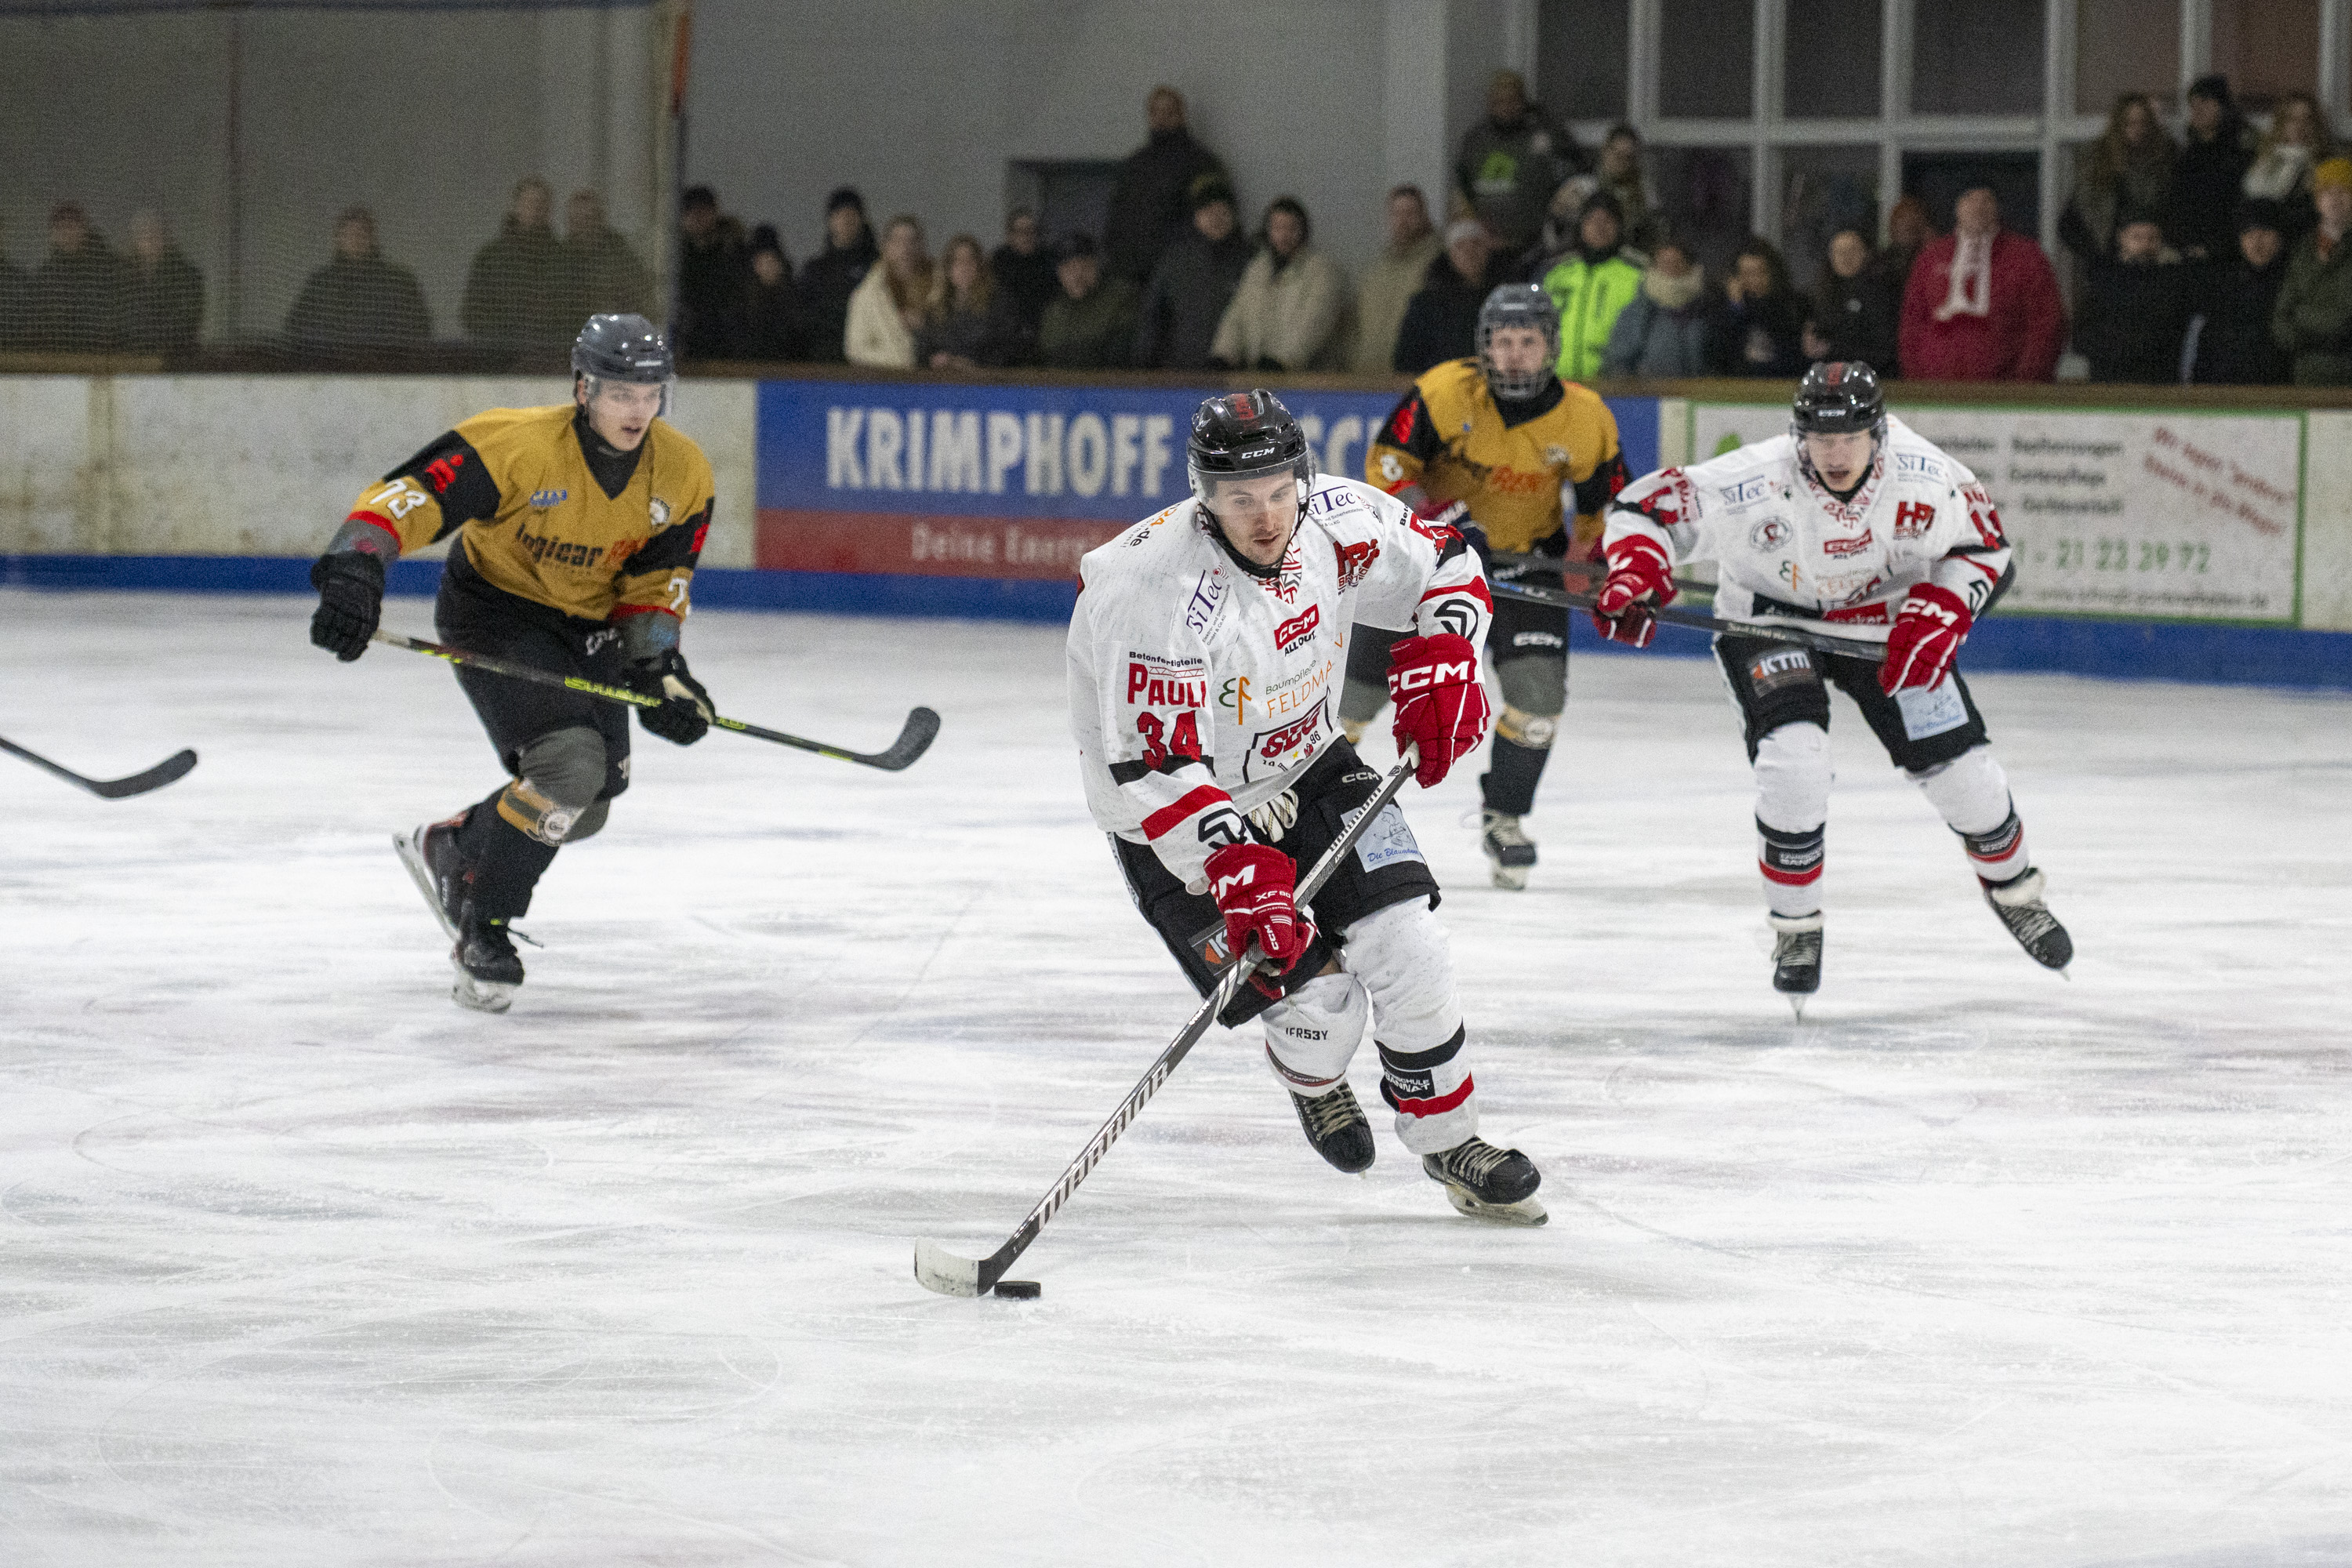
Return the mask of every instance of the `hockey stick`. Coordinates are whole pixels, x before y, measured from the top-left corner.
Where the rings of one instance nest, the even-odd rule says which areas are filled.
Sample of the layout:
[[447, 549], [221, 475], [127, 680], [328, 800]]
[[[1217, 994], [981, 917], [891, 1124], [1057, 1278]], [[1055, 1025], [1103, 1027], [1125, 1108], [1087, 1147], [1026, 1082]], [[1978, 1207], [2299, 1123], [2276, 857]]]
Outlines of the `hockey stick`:
[[[1610, 569], [1606, 561], [1570, 561], [1560, 557], [1496, 551], [1492, 553], [1493, 562], [1498, 566], [1510, 569], [1563, 573], [1579, 576], [1589, 581], [1605, 577]], [[1682, 592], [1713, 597], [1718, 584], [1678, 576], [1671, 579], [1675, 586]]]
[[[940, 731], [940, 717], [927, 706], [910, 710], [901, 732], [889, 747], [879, 752], [862, 753], [725, 717], [713, 717], [713, 727], [886, 771], [902, 771], [921, 756]], [[565, 675], [378, 629], [372, 639], [444, 659], [448, 662], [644, 709], [662, 707], [664, 700], [626, 689]]]
[[198, 763], [197, 752], [186, 748], [144, 772], [116, 780], [97, 780], [81, 775], [0, 736], [0, 748], [102, 799], [120, 799], [142, 795], [167, 785], [188, 773]]
[[[1885, 657], [1885, 644], [1864, 640], [1843, 638], [1795, 627], [1784, 627], [1759, 622], [1732, 622], [1690, 611], [1646, 604], [1649, 614], [1660, 622], [1736, 636], [1785, 643], [1840, 656], [1862, 658], [1877, 665]], [[1568, 591], [1532, 587], [1509, 583], [1489, 582], [1490, 591], [1497, 597], [1559, 607], [1592, 609], [1597, 602], [1594, 595]]]
[[[991, 1290], [1158, 1091], [1250, 975], [1265, 962], [1254, 947], [1226, 970], [1216, 987], [1005, 1243], [984, 1259], [968, 1259], [919, 1238], [915, 1251], [915, 1277], [928, 1289], [951, 1296], [978, 1297]], [[1411, 747], [1347, 828], [1297, 886], [1293, 900], [1303, 907], [1330, 878], [1414, 771], [1418, 752]]]

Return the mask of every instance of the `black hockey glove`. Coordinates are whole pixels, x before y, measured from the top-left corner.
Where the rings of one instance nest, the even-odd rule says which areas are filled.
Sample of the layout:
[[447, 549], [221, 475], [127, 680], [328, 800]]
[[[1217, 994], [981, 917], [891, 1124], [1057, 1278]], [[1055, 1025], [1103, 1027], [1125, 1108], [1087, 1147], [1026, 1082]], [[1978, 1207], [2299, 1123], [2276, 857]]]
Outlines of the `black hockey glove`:
[[690, 745], [705, 736], [715, 713], [705, 688], [690, 675], [682, 653], [671, 647], [656, 658], [635, 661], [631, 665], [629, 684], [641, 693], [664, 699], [661, 707], [639, 709], [638, 716], [644, 730], [679, 745]]
[[324, 555], [315, 562], [309, 576], [321, 597], [310, 623], [310, 641], [346, 662], [355, 660], [365, 651], [378, 626], [384, 586], [384, 568], [381, 558], [356, 551], [340, 551]]

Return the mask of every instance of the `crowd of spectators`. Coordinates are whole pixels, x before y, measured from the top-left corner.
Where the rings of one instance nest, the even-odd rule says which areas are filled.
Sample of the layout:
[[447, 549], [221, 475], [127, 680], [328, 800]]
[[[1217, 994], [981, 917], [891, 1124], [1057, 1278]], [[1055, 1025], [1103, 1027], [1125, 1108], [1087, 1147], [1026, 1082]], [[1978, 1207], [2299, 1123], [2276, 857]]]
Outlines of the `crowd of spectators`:
[[[775, 226], [745, 227], [706, 185], [684, 193], [677, 224], [672, 331], [685, 360], [836, 362], [882, 368], [958, 372], [1007, 366], [1412, 374], [1474, 351], [1477, 307], [1499, 282], [1536, 280], [1560, 308], [1560, 374], [1570, 378], [1791, 377], [1823, 358], [1866, 362], [1885, 375], [1956, 381], [2051, 381], [2071, 347], [2092, 381], [2352, 384], [2352, 173], [2316, 101], [2290, 94], [2257, 132], [2218, 74], [2192, 84], [2178, 139], [2147, 94], [2124, 94], [2084, 158], [2058, 225], [2069, 284], [2036, 239], [2008, 224], [1989, 185], [1961, 193], [1944, 235], [1916, 195], [1895, 203], [1882, 239], [1866, 222], [1833, 230], [1808, 288], [1772, 243], [1713, 223], [1722, 200], [1680, 202], [1681, 232], [1651, 189], [1639, 134], [1619, 124], [1591, 151], [1532, 100], [1517, 72], [1498, 71], [1457, 151], [1441, 220], [1426, 193], [1409, 184], [1385, 193], [1385, 243], [1359, 278], [1315, 242], [1314, 215], [1290, 194], [1245, 212], [1223, 163], [1191, 132], [1181, 94], [1162, 85], [1148, 95], [1145, 142], [1119, 164], [1100, 233], [1046, 234], [1035, 211], [1015, 209], [996, 247], [958, 233], [935, 256], [918, 216], [901, 213], [876, 228], [860, 192], [844, 185], [826, 199], [822, 246], [797, 271]], [[74, 202], [51, 212], [47, 256], [27, 272], [0, 256], [0, 349], [173, 354], [198, 342], [206, 308], [204, 279], [155, 212], [136, 215], [119, 255]], [[560, 353], [588, 312], [654, 309], [653, 275], [586, 188], [570, 195], [557, 235], [552, 190], [537, 177], [518, 182], [499, 230], [471, 258], [455, 328], [470, 345], [537, 356]], [[283, 325], [283, 341], [302, 353], [335, 356], [426, 343], [436, 326], [414, 272], [384, 255], [370, 209], [354, 205], [336, 219], [331, 258], [309, 276]]]

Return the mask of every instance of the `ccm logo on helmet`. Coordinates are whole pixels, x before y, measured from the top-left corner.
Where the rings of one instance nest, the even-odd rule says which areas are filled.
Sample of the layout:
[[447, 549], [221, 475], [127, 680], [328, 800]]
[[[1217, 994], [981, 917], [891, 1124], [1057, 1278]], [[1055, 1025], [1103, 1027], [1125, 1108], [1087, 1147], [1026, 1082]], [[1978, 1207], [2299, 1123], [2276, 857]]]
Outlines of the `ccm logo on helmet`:
[[1456, 663], [1440, 663], [1405, 670], [1398, 675], [1396, 683], [1399, 693], [1410, 691], [1438, 684], [1467, 683], [1475, 678], [1475, 662], [1464, 661]]

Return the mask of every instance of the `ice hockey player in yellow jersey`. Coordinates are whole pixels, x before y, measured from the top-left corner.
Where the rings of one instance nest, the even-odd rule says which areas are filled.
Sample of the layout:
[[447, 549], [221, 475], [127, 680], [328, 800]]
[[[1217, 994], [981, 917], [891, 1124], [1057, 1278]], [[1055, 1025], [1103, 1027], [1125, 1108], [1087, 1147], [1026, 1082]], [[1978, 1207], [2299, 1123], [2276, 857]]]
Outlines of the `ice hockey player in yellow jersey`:
[[[460, 648], [665, 698], [662, 706], [637, 710], [646, 730], [681, 745], [701, 739], [714, 712], [679, 649], [689, 585], [713, 510], [713, 472], [698, 446], [665, 421], [675, 370], [665, 336], [640, 315], [593, 315], [573, 344], [573, 400], [549, 407], [491, 410], [458, 424], [364, 491], [310, 574], [321, 596], [310, 640], [347, 662], [360, 657], [377, 626], [388, 563], [454, 534], [435, 609], [440, 639]], [[453, 942], [454, 999], [482, 1011], [505, 1012], [524, 975], [509, 931], [561, 846], [595, 834], [628, 782], [627, 709], [614, 703], [462, 667], [456, 672], [510, 778], [457, 816], [395, 837], [395, 844]]]
[[[1444, 517], [1493, 552], [1592, 559], [1601, 533], [1603, 509], [1627, 479], [1613, 416], [1597, 394], [1557, 376], [1560, 327], [1556, 306], [1539, 285], [1506, 283], [1491, 292], [1480, 310], [1476, 356], [1442, 363], [1419, 378], [1367, 450], [1367, 478], [1430, 519]], [[1488, 772], [1482, 776], [1482, 845], [1497, 887], [1522, 889], [1537, 859], [1537, 847], [1522, 828], [1567, 701], [1568, 612], [1498, 596], [1488, 647], [1503, 697]], [[1389, 634], [1358, 626], [1350, 648], [1341, 719], [1352, 740], [1385, 703]], [[1497, 586], [1515, 582], [1559, 588], [1559, 574], [1495, 563], [1488, 574]]]

